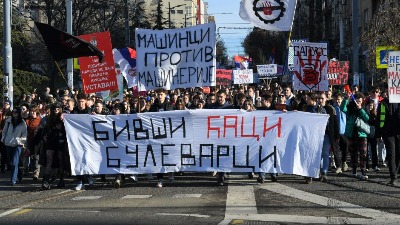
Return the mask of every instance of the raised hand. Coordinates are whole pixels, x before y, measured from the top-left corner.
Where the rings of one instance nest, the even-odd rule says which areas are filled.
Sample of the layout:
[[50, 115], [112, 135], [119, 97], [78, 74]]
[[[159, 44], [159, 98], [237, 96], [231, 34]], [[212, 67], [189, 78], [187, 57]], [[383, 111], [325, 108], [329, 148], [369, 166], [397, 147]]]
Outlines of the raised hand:
[[320, 73], [326, 65], [326, 61], [324, 61], [321, 65], [319, 64], [320, 58], [322, 54], [321, 52], [318, 52], [314, 64], [312, 62], [312, 58], [311, 49], [309, 49], [308, 52], [308, 58], [307, 62], [304, 62], [299, 51], [297, 51], [297, 55], [299, 59], [301, 68], [305, 76], [301, 76], [301, 73], [298, 71], [294, 71], [294, 72], [296, 76], [303, 84], [308, 85], [315, 85], [319, 83], [320, 81]]

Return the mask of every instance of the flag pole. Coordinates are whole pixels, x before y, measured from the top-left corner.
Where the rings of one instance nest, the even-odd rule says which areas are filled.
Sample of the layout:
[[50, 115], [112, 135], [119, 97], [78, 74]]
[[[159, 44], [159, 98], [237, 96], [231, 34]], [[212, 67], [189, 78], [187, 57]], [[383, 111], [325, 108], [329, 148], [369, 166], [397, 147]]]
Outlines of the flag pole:
[[294, 19], [296, 11], [297, 5], [297, 0], [295, 0], [295, 6], [292, 20], [292, 24], [291, 24], [288, 36], [288, 39], [286, 47], [286, 54], [285, 61], [283, 65], [284, 65], [283, 72], [287, 71], [288, 75], [288, 79], [289, 78], [289, 74], [290, 72], [288, 67], [288, 63], [289, 51], [291, 41], [290, 41], [291, 39], [293, 24]]
[[58, 70], [60, 73], [65, 82], [66, 83], [69, 90], [70, 91], [71, 91], [70, 86], [69, 87], [68, 82], [65, 77], [57, 62], [58, 61], [54, 61], [56, 66], [58, 69]]

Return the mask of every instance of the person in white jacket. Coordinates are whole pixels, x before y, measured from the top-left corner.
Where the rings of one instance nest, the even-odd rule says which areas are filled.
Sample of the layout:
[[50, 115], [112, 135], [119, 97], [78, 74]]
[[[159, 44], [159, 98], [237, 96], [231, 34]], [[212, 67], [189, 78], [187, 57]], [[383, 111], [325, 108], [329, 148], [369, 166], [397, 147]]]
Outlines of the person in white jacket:
[[27, 127], [25, 122], [22, 117], [21, 108], [17, 107], [12, 110], [12, 116], [6, 120], [3, 131], [1, 141], [5, 144], [9, 163], [10, 163], [11, 167], [11, 185], [15, 185], [17, 182], [17, 178], [18, 178], [19, 183], [22, 179], [21, 171], [18, 170], [19, 163], [19, 159], [23, 148], [24, 148], [27, 138]]

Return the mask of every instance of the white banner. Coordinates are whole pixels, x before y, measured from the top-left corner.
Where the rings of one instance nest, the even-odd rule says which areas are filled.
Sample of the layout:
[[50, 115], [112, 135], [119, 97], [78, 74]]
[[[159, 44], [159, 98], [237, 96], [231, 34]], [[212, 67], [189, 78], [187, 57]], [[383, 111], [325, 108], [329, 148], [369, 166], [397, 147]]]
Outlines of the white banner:
[[161, 88], [168, 89], [211, 86], [216, 86], [216, 55], [215, 50], [216, 44], [215, 27], [215, 23], [208, 23], [186, 28], [176, 29], [155, 30], [147, 29], [137, 29], [135, 37], [136, 42], [137, 78], [139, 91], [151, 90]]
[[321, 158], [321, 152], [328, 115], [300, 112], [262, 111], [249, 112], [240, 110], [191, 110], [189, 111], [173, 111], [165, 112], [107, 116], [97, 115], [82, 115], [66, 114], [64, 118], [68, 142], [71, 164], [72, 175], [93, 174], [132, 174], [186, 171], [263, 172], [293, 174], [318, 178]]
[[233, 74], [234, 84], [243, 84], [254, 83], [253, 69], [245, 69], [243, 70], [233, 70]]
[[388, 84], [389, 102], [392, 103], [400, 103], [400, 51], [391, 51], [390, 53], [389, 51], [388, 66], [388, 70], [387, 68], [388, 76]]
[[293, 43], [294, 57], [294, 90], [305, 90], [324, 91], [328, 91], [329, 87], [329, 81], [327, 77], [328, 60], [327, 55], [327, 43], [298, 42]]
[[278, 71], [277, 64], [269, 64], [265, 65], [257, 65], [257, 71], [260, 77], [263, 77], [276, 76]]
[[255, 26], [263, 29], [275, 31], [289, 31], [291, 28], [294, 16], [297, 0], [285, 0], [275, 1], [257, 0], [259, 1], [251, 0], [242, 0], [240, 4], [240, 10], [239, 14], [242, 19], [253, 24]]

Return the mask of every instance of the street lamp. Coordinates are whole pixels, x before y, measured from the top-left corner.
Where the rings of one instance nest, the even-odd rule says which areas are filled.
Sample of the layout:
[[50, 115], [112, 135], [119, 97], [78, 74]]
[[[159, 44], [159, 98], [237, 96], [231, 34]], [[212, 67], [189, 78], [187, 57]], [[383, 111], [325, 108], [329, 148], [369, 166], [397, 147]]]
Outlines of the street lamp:
[[[196, 18], [198, 17], [194, 16], [187, 17], [187, 14], [185, 14], [184, 23], [184, 27], [187, 27], [187, 20], [192, 18]], [[196, 20], [196, 26], [197, 24], [197, 18]]]
[[181, 4], [171, 7], [171, 5], [169, 1], [168, 4], [168, 20], [169, 28], [171, 28], [171, 9], [173, 9], [181, 6], [185, 6], [185, 4]]

